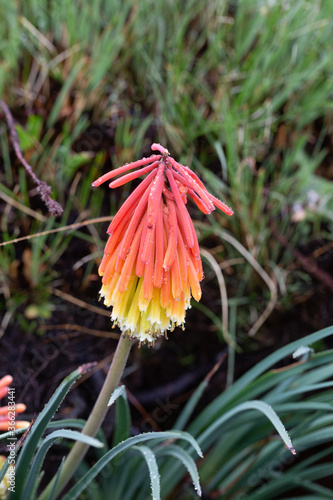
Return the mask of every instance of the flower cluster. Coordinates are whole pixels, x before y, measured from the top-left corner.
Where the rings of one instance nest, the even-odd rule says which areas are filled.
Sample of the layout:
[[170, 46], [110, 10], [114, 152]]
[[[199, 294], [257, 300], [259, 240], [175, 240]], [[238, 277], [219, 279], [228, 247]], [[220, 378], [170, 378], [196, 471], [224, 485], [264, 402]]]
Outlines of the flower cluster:
[[99, 269], [99, 273], [102, 277], [102, 288], [100, 292], [106, 306], [113, 306], [111, 318], [128, 337], [137, 337], [143, 342], [153, 342], [157, 336], [166, 335], [167, 330], [173, 330], [175, 326], [184, 326], [186, 310], [190, 307], [191, 296], [199, 302], [201, 295], [200, 282], [203, 278], [202, 265], [197, 237], [192, 221], [186, 207], [187, 197], [191, 198], [202, 212], [208, 214], [217, 207], [230, 216], [234, 212], [226, 205], [209, 193], [197, 176], [187, 167], [175, 161], [166, 149], [158, 144], [152, 144], [151, 149], [159, 153], [132, 163], [127, 164], [104, 175], [94, 182], [92, 186], [98, 186], [107, 181], [130, 170], [135, 170], [111, 182], [108, 187], [115, 188], [148, 173], [148, 175], [127, 199], [113, 219], [108, 229], [109, 237]]
[[[0, 407], [0, 431], [8, 431], [8, 428], [11, 427], [13, 421], [13, 417], [12, 413], [19, 414], [26, 410], [26, 405], [22, 404], [13, 404], [9, 406]], [[6, 375], [0, 379], [0, 399], [2, 399], [8, 392], [13, 380], [12, 376]], [[15, 425], [14, 423], [16, 429], [27, 427], [31, 424], [27, 421], [15, 420]]]

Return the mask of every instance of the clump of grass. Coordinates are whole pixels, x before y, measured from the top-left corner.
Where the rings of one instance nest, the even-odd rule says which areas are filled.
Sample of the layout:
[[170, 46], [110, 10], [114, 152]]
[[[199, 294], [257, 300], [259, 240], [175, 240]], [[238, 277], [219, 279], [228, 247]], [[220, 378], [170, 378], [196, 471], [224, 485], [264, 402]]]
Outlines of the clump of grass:
[[[185, 163], [199, 171], [210, 189], [219, 197], [225, 197], [235, 209], [236, 217], [227, 222], [214, 218], [238, 240], [276, 284], [278, 294], [287, 305], [295, 295], [304, 293], [304, 282], [311, 284], [307, 270], [295, 261], [295, 257], [278, 237], [286, 237], [292, 248], [316, 240], [325, 244], [330, 238], [332, 214], [331, 182], [314, 174], [325, 165], [325, 139], [330, 133], [328, 122], [331, 111], [332, 53], [329, 49], [333, 9], [329, 2], [266, 2], [255, 0], [233, 3], [215, 0], [204, 10], [199, 2], [152, 4], [147, 0], [134, 4], [119, 1], [81, 4], [67, 0], [51, 2], [46, 9], [43, 0], [37, 0], [20, 6], [4, 4], [0, 27], [1, 45], [0, 90], [19, 119], [18, 131], [23, 150], [38, 175], [53, 185], [55, 198], [64, 205], [69, 201], [69, 185], [78, 185], [62, 222], [84, 213], [97, 217], [103, 204], [100, 197], [90, 191], [90, 181], [111, 161], [114, 167], [141, 156], [151, 139], [163, 141]], [[237, 317], [246, 330], [249, 313], [258, 319], [265, 309], [256, 302], [259, 293], [269, 302], [265, 284], [247, 260], [226, 270], [236, 278], [226, 280], [232, 295], [240, 302]], [[31, 207], [25, 175], [21, 172], [20, 180], [11, 165], [10, 149], [3, 129], [1, 139], [5, 172], [0, 182], [12, 191], [18, 189], [15, 200], [25, 206]], [[216, 246], [224, 246], [228, 253], [221, 251], [213, 255], [221, 266], [227, 254], [231, 260], [241, 258], [234, 247], [215, 237]], [[295, 214], [301, 206], [303, 219], [295, 223]], [[318, 201], [311, 203], [311, 191], [315, 192]], [[201, 237], [207, 239], [209, 232], [204, 230]], [[31, 209], [41, 210], [33, 201]], [[30, 227], [29, 222], [23, 226], [26, 233]]]

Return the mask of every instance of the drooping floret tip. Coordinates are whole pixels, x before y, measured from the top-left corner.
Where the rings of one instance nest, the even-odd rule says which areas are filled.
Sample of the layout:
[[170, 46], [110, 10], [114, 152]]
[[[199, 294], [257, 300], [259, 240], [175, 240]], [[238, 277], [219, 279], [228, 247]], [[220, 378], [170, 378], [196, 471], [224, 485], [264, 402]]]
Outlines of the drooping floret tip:
[[152, 150], [154, 151], [158, 151], [163, 155], [170, 155], [169, 151], [160, 144], [158, 143], [153, 143], [151, 147]]
[[231, 216], [234, 214], [233, 210], [224, 203], [217, 198], [212, 195], [210, 195], [210, 198], [215, 206], [217, 208], [227, 215], [230, 216]]
[[227, 209], [224, 213], [229, 216], [235, 215], [234, 214], [234, 212], [232, 208], [227, 206]]

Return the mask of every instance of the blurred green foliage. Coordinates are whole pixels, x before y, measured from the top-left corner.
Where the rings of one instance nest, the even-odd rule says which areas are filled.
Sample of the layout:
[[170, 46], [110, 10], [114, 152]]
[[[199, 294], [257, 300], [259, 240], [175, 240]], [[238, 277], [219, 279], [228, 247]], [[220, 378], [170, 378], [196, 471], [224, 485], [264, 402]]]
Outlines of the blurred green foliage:
[[[228, 219], [214, 212], [210, 220], [227, 229], [273, 280], [282, 303], [288, 305], [293, 297], [304, 293], [304, 282], [311, 286], [311, 278], [278, 237], [284, 236], [292, 247], [331, 240], [333, 207], [327, 145], [331, 135], [333, 64], [331, 37], [333, 25], [333, 4], [328, 0], [288, 2], [284, 0], [212, 0], [206, 6], [192, 0], [163, 2], [118, 0], [84, 2], [77, 0], [33, 0], [8, 3], [1, 0], [0, 41], [0, 91], [20, 122], [17, 127], [23, 151], [37, 174], [52, 185], [56, 199], [66, 207], [62, 226], [80, 214], [96, 218], [103, 209], [103, 196], [90, 188], [91, 181], [111, 162], [114, 167], [148, 154], [150, 142], [160, 141], [181, 161], [200, 173], [208, 188], [234, 208], [235, 216]], [[230, 261], [228, 285], [232, 296], [242, 303], [235, 309], [241, 325], [249, 331], [248, 318], [250, 312], [254, 322], [263, 313], [263, 306], [255, 303], [259, 293], [267, 302], [271, 293], [248, 260], [233, 266], [232, 260], [241, 257], [238, 250], [223, 241], [207, 227], [198, 226], [203, 245], [210, 236], [218, 249], [213, 255], [221, 266], [227, 257]], [[31, 204], [24, 172], [13, 171], [6, 129], [2, 124], [0, 134], [4, 171], [0, 180], [14, 199], [26, 206]], [[28, 216], [20, 213], [11, 217], [11, 234], [33, 232]], [[94, 231], [87, 252], [99, 251], [102, 244]], [[42, 274], [46, 275], [62, 252], [53, 252]], [[192, 215], [200, 221], [202, 216], [192, 207]], [[112, 195], [111, 210], [120, 205]], [[14, 251], [7, 246], [1, 260]], [[120, 194], [124, 198], [129, 194], [126, 187]], [[37, 273], [34, 280], [40, 283], [42, 276]], [[49, 246], [54, 247], [53, 237], [49, 237]], [[37, 229], [46, 229], [43, 221]], [[208, 268], [207, 277], [214, 277]], [[28, 220], [22, 225], [22, 216]]]

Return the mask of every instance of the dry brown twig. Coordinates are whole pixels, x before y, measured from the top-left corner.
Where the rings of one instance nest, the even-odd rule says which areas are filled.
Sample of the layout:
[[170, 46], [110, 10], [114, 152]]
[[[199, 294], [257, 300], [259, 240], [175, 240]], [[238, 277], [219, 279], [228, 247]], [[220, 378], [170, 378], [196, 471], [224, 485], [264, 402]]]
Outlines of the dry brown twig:
[[50, 234], [61, 232], [68, 230], [74, 231], [76, 229], [92, 224], [111, 221], [113, 218], [113, 216], [106, 216], [75, 223], [54, 229], [36, 233], [35, 234], [31, 234], [0, 243], [0, 247], [2, 246], [6, 246], [10, 244], [15, 244], [26, 240], [30, 240], [34, 238]]
[[5, 115], [11, 139], [16, 155], [18, 159], [24, 167], [27, 172], [32, 178], [37, 185], [37, 190], [42, 200], [47, 207], [50, 214], [55, 216], [59, 216], [63, 214], [63, 209], [59, 203], [51, 198], [52, 190], [50, 186], [46, 182], [42, 181], [36, 176], [31, 167], [24, 158], [19, 145], [19, 141], [15, 126], [13, 117], [7, 105], [4, 101], [0, 99], [0, 105]]

